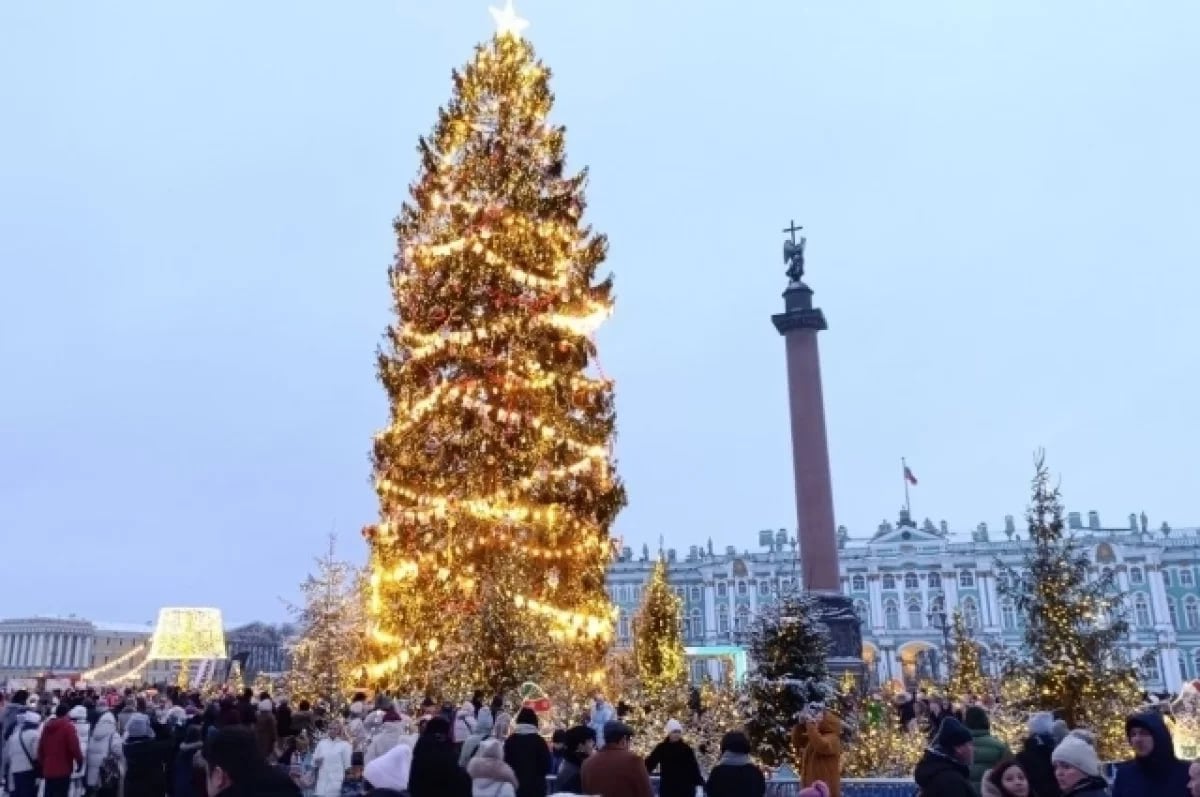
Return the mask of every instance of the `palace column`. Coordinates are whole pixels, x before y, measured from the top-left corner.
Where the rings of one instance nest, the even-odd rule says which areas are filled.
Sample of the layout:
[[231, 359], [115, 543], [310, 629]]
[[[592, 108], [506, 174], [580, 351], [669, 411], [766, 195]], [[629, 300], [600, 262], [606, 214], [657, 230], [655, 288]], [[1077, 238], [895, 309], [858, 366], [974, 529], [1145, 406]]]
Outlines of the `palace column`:
[[793, 223], [783, 231], [792, 237], [784, 243], [784, 261], [789, 282], [783, 294], [784, 312], [772, 316], [772, 323], [785, 342], [795, 498], [801, 571], [805, 590], [815, 595], [820, 602], [822, 618], [830, 630], [830, 658], [835, 670], [863, 672], [861, 626], [850, 598], [841, 593], [840, 572], [818, 343], [818, 333], [828, 328], [825, 316], [812, 302], [813, 290], [803, 282], [806, 239], [795, 240], [798, 227]]

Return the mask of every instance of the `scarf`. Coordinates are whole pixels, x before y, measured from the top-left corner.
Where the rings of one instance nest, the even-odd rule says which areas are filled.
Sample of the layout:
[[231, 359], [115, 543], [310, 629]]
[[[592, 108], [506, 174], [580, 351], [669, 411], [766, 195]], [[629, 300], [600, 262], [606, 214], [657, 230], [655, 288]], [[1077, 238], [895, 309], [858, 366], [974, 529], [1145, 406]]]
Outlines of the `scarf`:
[[747, 754], [725, 752], [721, 754], [718, 766], [726, 765], [729, 766], [739, 766], [752, 765], [751, 757]]

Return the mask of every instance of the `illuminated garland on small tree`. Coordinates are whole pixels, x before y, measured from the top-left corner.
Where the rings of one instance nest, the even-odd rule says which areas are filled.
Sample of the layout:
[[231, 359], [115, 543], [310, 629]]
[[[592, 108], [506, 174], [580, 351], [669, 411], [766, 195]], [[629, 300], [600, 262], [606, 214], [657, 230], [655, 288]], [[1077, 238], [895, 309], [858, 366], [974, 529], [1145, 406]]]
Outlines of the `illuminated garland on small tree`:
[[687, 676], [685, 656], [681, 630], [681, 600], [673, 591], [668, 581], [666, 562], [661, 556], [654, 567], [645, 591], [642, 605], [634, 621], [633, 653], [641, 688], [650, 695], [678, 689], [685, 684]]
[[359, 567], [336, 558], [336, 536], [330, 535], [328, 551], [316, 560], [317, 570], [302, 583], [303, 605], [291, 607], [297, 621], [298, 638], [292, 652], [292, 669], [285, 681], [293, 699], [328, 699], [338, 706], [345, 698], [347, 693], [358, 684], [362, 664], [364, 619]]
[[973, 698], [982, 698], [990, 689], [989, 682], [983, 671], [979, 648], [972, 636], [961, 611], [957, 610], [953, 614], [952, 637], [954, 650], [953, 657], [952, 675], [947, 686], [947, 692], [952, 698], [963, 700]]
[[1005, 574], [1000, 593], [1011, 598], [1025, 619], [1024, 652], [1014, 665], [1014, 672], [1027, 678], [1033, 690], [1026, 708], [1057, 711], [1071, 727], [1088, 727], [1096, 733], [1100, 755], [1112, 761], [1126, 752], [1123, 719], [1138, 706], [1140, 687], [1135, 667], [1121, 659], [1119, 649], [1129, 630], [1112, 572], [1102, 571], [1092, 576], [1092, 564], [1080, 542], [1066, 532], [1059, 488], [1052, 486], [1043, 455], [1038, 456], [1032, 487], [1032, 500], [1027, 513], [1030, 545], [1020, 568], [996, 564]]

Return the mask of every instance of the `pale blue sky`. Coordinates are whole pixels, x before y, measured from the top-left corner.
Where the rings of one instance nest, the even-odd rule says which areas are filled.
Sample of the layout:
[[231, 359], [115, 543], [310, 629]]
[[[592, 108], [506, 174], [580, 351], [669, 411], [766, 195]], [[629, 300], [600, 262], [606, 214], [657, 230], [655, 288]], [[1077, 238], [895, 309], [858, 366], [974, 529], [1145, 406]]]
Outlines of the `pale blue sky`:
[[[905, 455], [920, 479], [913, 510], [965, 530], [1023, 510], [1034, 447], [1046, 446], [1072, 509], [1098, 509], [1111, 525], [1144, 508], [1154, 523], [1200, 524], [1195, 492], [1200, 453], [1197, 253], [1200, 249], [1200, 5], [1190, 1], [674, 2], [523, 0], [530, 36], [555, 73], [556, 119], [568, 125], [569, 165], [592, 167], [590, 221], [610, 235], [619, 305], [601, 337], [603, 368], [618, 380], [620, 466], [631, 500], [616, 529], [631, 543], [756, 545], [758, 528], [794, 525], [782, 345], [769, 321], [784, 285], [780, 230], [792, 216], [808, 227], [810, 280], [832, 326], [822, 340], [837, 514], [856, 536], [868, 533], [902, 503], [899, 458]], [[110, 620], [147, 621], [161, 604], [218, 604], [230, 619], [277, 618], [333, 526], [351, 557], [366, 555], [357, 530], [376, 516], [366, 451], [387, 415], [372, 356], [389, 315], [385, 271], [394, 247], [390, 224], [416, 172], [415, 144], [450, 93], [449, 74], [491, 30], [486, 0], [112, 0], [8, 0], [0, 5], [0, 359], [0, 523], [7, 553], [0, 615], [71, 612]]]

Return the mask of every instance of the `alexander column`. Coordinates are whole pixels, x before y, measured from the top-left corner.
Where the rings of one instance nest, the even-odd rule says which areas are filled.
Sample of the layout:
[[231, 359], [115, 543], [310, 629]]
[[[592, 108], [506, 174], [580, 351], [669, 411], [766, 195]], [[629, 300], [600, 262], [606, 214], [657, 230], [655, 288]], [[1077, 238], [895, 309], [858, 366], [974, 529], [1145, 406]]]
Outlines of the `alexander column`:
[[783, 294], [785, 311], [772, 316], [772, 322], [785, 341], [800, 564], [804, 588], [818, 599], [823, 620], [830, 629], [830, 666], [833, 671], [862, 671], [862, 647], [860, 623], [851, 601], [841, 590], [837, 533], [835, 522], [817, 333], [828, 328], [822, 309], [813, 307], [813, 290], [803, 282], [806, 238], [795, 239], [800, 228], [793, 222], [784, 232], [792, 236], [783, 245], [789, 283]]

